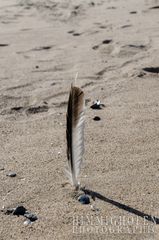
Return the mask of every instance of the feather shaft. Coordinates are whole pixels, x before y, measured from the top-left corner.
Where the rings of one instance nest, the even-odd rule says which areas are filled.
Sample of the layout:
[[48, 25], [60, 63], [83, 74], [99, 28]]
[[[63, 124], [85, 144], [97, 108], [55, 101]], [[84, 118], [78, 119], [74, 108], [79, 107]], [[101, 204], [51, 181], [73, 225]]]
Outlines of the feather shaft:
[[82, 159], [84, 151], [84, 95], [83, 91], [79, 88], [74, 86], [71, 86], [71, 88], [69, 96], [67, 112], [67, 127], [66, 131], [67, 145], [67, 153], [68, 165], [68, 169], [66, 170], [67, 176], [71, 184], [77, 188], [79, 184], [78, 179], [82, 162]]

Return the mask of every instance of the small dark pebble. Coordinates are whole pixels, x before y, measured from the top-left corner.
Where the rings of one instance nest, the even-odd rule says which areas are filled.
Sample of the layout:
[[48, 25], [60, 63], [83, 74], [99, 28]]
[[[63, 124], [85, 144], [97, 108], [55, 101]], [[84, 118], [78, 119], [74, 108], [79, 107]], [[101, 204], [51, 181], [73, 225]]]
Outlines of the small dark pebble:
[[4, 47], [9, 46], [9, 44], [0, 44], [0, 47]]
[[4, 211], [3, 209], [3, 211], [6, 215], [10, 215], [10, 214], [18, 216], [23, 216], [29, 220], [29, 221], [33, 222], [37, 220], [38, 218], [36, 215], [30, 212], [24, 207], [21, 205], [20, 205], [15, 208], [8, 208], [8, 209]]
[[16, 173], [14, 172], [10, 172], [6, 174], [6, 176], [13, 177], [17, 176], [16, 175]]
[[48, 105], [48, 102], [46, 101], [42, 102], [47, 105]]
[[105, 108], [105, 105], [99, 102], [101, 101], [98, 100], [94, 102], [93, 105], [90, 106], [90, 108], [99, 110], [103, 108], [104, 106]]
[[73, 36], [80, 36], [82, 34], [78, 33], [73, 33]]
[[140, 73], [136, 76], [139, 77], [141, 78], [147, 74], [143, 72]]
[[111, 7], [107, 7], [107, 9], [116, 9], [116, 7], [112, 6]]
[[71, 30], [67, 32], [70, 34], [74, 33], [74, 30]]
[[14, 107], [10, 109], [13, 111], [19, 111], [23, 109], [23, 107], [19, 106], [18, 107]]
[[37, 69], [40, 67], [37, 65], [34, 67]]
[[95, 6], [95, 3], [93, 2], [90, 3], [91, 6]]
[[151, 7], [150, 9], [159, 9], [159, 6], [153, 6], [155, 7]]
[[48, 50], [52, 48], [52, 46], [44, 46], [40, 49]]
[[52, 48], [52, 46], [41, 46], [43, 47], [38, 47], [31, 50], [35, 51], [48, 50]]
[[43, 106], [32, 107], [28, 108], [26, 112], [30, 114], [34, 114], [38, 113], [47, 112], [49, 108], [48, 107], [47, 105], [43, 105]]
[[26, 217], [28, 219], [32, 222], [36, 221], [38, 219], [36, 215], [27, 211], [24, 213], [24, 217]]
[[9, 208], [5, 210], [1, 210], [3, 211], [4, 211], [4, 212], [6, 215], [13, 214], [13, 213], [15, 210], [15, 208]]
[[4, 167], [0, 167], [0, 171], [2, 171], [6, 169]]
[[131, 11], [130, 14], [136, 14], [138, 12], [136, 11]]
[[142, 45], [129, 44], [128, 46], [133, 48], [137, 48], [142, 49], [146, 48], [146, 46], [141, 44]]
[[13, 212], [13, 215], [18, 215], [16, 216], [22, 215], [23, 217], [26, 211], [26, 208], [22, 206], [17, 206]]
[[78, 5], [73, 8], [77, 10], [78, 9], [79, 9], [80, 6]]
[[98, 116], [96, 116], [92, 119], [95, 121], [100, 121], [102, 119]]
[[78, 201], [82, 204], [89, 204], [90, 203], [90, 199], [88, 195], [84, 194], [84, 195], [79, 196]]
[[127, 28], [133, 26], [130, 24], [126, 25], [121, 26], [121, 28]]
[[95, 50], [99, 48], [99, 45], [96, 45], [91, 48], [94, 50]]
[[108, 44], [112, 42], [112, 39], [107, 39], [103, 41], [102, 44]]
[[108, 28], [107, 27], [107, 26], [102, 25], [100, 26], [99, 27], [99, 28], [104, 29]]

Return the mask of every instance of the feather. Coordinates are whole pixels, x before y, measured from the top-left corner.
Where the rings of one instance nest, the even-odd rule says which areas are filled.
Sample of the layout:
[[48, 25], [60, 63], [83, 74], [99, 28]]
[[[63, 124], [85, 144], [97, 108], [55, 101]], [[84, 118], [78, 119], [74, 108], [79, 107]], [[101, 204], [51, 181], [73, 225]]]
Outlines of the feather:
[[67, 127], [66, 131], [67, 145], [67, 151], [68, 167], [66, 170], [67, 176], [71, 184], [77, 188], [79, 187], [78, 177], [80, 172], [84, 150], [84, 104], [85, 106], [84, 99], [84, 95], [83, 91], [79, 88], [71, 85], [71, 88], [69, 96], [67, 112]]

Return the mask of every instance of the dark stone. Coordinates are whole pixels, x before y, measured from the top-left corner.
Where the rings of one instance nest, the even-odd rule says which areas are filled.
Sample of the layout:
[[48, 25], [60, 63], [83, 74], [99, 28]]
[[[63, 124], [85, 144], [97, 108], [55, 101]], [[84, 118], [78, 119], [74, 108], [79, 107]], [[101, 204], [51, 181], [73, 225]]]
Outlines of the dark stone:
[[4, 211], [4, 212], [6, 215], [13, 214], [13, 213], [15, 210], [15, 208], [9, 208], [5, 210]]
[[38, 47], [31, 50], [35, 51], [48, 50], [52, 48], [52, 46], [41, 46], [43, 47]]
[[18, 112], [22, 110], [24, 108], [20, 106], [16, 107], [11, 108], [12, 111], [17, 111]]
[[67, 32], [70, 34], [74, 33], [74, 30], [71, 30]]
[[16, 173], [14, 172], [8, 172], [10, 173], [6, 174], [6, 176], [13, 177], [17, 176], [16, 175]]
[[44, 106], [36, 106], [38, 107], [34, 106], [36, 107], [31, 107], [27, 109], [27, 113], [32, 114], [40, 113], [45, 112], [49, 111], [48, 110], [48, 106], [46, 105], [42, 105]]
[[36, 221], [38, 219], [36, 215], [27, 211], [26, 212], [24, 215], [24, 217], [25, 217], [31, 221], [32, 222]]
[[99, 45], [96, 45], [91, 48], [94, 50], [95, 50], [99, 48]]
[[96, 116], [92, 119], [95, 121], [100, 121], [102, 119], [98, 116]]
[[150, 9], [159, 9], [159, 6], [153, 6], [155, 7], [151, 7]]
[[22, 206], [17, 206], [13, 212], [13, 215], [18, 215], [16, 216], [22, 215], [23, 217], [26, 211], [26, 208]]
[[95, 6], [95, 3], [93, 1], [89, 4], [92, 6]]
[[47, 50], [48, 50], [52, 48], [52, 46], [44, 46], [40, 49]]
[[131, 11], [130, 14], [136, 14], [138, 12], [136, 11]]
[[102, 109], [102, 108], [106, 106], [103, 104], [98, 100], [94, 102], [90, 107], [90, 108], [98, 110]]
[[141, 72], [136, 76], [141, 78], [146, 75], [146, 73], [142, 72]]
[[84, 195], [79, 196], [78, 201], [82, 204], [90, 204], [90, 199], [88, 195], [84, 194]]
[[9, 46], [9, 44], [0, 44], [0, 47], [4, 47]]
[[121, 28], [127, 28], [133, 26], [130, 24], [126, 25], [121, 26]]
[[108, 44], [112, 42], [112, 39], [107, 39], [103, 41], [102, 44]]
[[78, 33], [73, 33], [73, 36], [80, 36], [82, 34]]
[[80, 6], [78, 5], [73, 8], [76, 9], [76, 10], [80, 8]]
[[129, 44], [128, 46], [133, 48], [137, 48], [142, 49], [146, 48], [146, 46], [141, 44], [142, 45]]

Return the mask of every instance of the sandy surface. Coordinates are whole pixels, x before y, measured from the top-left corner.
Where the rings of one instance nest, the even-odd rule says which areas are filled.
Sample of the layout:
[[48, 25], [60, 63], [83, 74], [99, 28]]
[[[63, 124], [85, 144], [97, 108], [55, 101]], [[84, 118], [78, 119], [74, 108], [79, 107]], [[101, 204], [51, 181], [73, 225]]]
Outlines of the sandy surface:
[[[0, 154], [0, 209], [21, 204], [38, 216], [38, 220], [32, 224], [27, 226], [23, 225], [24, 217], [9, 216], [0, 211], [0, 240], [18, 240], [31, 239], [35, 240], [70, 239], [147, 240], [159, 239], [159, 229], [153, 222], [144, 220], [144, 215], [159, 216], [159, 189], [158, 185], [159, 171], [159, 77], [158, 73], [146, 72], [142, 68], [159, 67], [159, 8], [152, 8], [159, 5], [159, 0], [96, 0], [92, 1], [48, 0], [0, 0]], [[85, 149], [84, 162], [80, 178], [81, 184], [87, 188], [98, 193], [95, 203], [91, 200], [98, 210], [92, 211], [90, 205], [82, 205], [76, 200], [72, 187], [67, 182], [64, 171], [67, 162], [66, 157], [66, 141], [65, 137], [66, 113], [69, 89], [77, 70], [79, 74], [77, 84], [84, 90], [86, 100]], [[89, 107], [95, 99], [100, 99], [106, 106], [101, 110], [93, 110]], [[5, 175], [10, 171], [15, 171], [17, 175], [14, 179]], [[94, 116], [99, 116], [102, 120], [97, 122], [93, 120]], [[103, 218], [108, 220], [104, 223], [95, 221]], [[98, 233], [94, 232], [97, 225]], [[93, 222], [88, 222], [92, 216]]]

